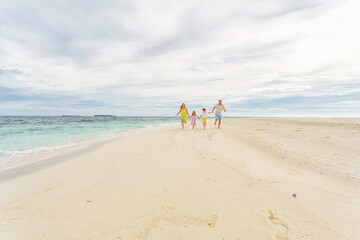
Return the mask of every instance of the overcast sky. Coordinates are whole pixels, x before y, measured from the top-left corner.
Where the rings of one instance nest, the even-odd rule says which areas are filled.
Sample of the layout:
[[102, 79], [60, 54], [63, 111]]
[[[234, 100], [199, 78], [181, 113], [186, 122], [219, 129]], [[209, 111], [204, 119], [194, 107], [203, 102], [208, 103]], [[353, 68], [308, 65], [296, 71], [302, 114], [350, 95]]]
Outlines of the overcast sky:
[[256, 0], [154, 1], [88, 0], [66, 1], [44, 0], [0, 0], [0, 115], [55, 115], [68, 114], [165, 115], [172, 116], [176, 114], [181, 103], [185, 102], [190, 110], [199, 110], [203, 107], [210, 109], [221, 98], [228, 111], [227, 116], [331, 116], [360, 117], [360, 1], [332, 0]]

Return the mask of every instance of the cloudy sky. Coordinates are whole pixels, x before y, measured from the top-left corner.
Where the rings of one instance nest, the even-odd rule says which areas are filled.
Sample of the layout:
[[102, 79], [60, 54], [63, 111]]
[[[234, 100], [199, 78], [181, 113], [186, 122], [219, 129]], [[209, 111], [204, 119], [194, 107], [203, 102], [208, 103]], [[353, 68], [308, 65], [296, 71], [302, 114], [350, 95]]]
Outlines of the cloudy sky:
[[100, 1], [84, 0], [70, 1], [50, 0], [0, 0], [0, 115], [56, 115], [67, 114], [166, 115], [171, 116], [175, 115], [181, 103], [185, 102], [190, 110], [198, 110], [202, 107], [211, 108], [219, 98], [223, 99], [229, 116], [333, 116], [360, 117], [360, 1], [354, 0], [249, 0], [223, 1], [207, 0], [201, 1], [149, 0], [104, 0]]

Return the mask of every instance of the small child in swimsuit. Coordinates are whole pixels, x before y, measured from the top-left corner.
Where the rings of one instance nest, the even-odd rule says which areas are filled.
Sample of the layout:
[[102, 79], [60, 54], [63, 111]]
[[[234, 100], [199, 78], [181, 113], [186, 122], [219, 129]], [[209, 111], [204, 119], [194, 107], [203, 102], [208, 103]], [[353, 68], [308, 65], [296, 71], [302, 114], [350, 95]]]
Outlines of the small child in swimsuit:
[[195, 113], [197, 112], [193, 111], [191, 117], [192, 118], [191, 122], [192, 128], [196, 127], [196, 118], [200, 119], [200, 117]]
[[204, 131], [206, 127], [207, 117], [207, 113], [212, 113], [210, 112], [206, 112], [206, 109], [204, 108], [201, 110], [203, 111], [201, 115], [200, 114], [200, 118], [202, 118], [202, 122], [204, 127]]

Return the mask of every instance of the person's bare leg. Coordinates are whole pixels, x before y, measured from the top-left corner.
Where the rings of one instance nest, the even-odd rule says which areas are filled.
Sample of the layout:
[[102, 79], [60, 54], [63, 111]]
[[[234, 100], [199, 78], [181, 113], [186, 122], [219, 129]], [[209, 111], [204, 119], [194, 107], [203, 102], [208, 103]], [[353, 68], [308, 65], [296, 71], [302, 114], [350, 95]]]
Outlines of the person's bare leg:
[[220, 129], [221, 121], [219, 121], [218, 125], [218, 129], [219, 127]]
[[216, 125], [217, 121], [217, 120], [216, 118], [214, 125]]
[[184, 123], [182, 119], [181, 120], [182, 127], [184, 130]]

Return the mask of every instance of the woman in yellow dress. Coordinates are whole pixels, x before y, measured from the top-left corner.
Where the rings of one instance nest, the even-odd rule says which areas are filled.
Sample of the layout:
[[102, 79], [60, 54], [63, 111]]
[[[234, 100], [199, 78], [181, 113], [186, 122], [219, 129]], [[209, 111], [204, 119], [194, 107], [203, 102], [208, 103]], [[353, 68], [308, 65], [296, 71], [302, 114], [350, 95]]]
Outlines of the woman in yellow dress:
[[190, 116], [186, 107], [185, 108], [185, 103], [182, 103], [182, 104], [179, 111], [175, 116], [178, 116], [180, 113], [181, 122], [183, 130], [184, 128], [184, 124], [188, 123], [187, 122], [187, 117], [191, 117]]

